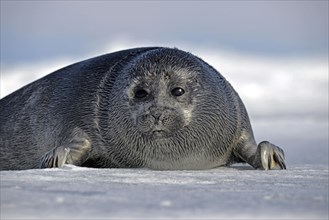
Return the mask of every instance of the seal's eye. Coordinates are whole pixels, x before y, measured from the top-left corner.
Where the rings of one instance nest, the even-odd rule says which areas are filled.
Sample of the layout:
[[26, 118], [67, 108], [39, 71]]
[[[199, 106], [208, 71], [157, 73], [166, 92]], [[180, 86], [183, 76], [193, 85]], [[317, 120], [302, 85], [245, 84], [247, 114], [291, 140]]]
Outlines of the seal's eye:
[[135, 94], [135, 98], [141, 99], [147, 96], [148, 94], [148, 92], [147, 91], [143, 89], [140, 89], [136, 91]]
[[171, 92], [173, 96], [180, 96], [184, 94], [185, 93], [184, 89], [180, 88], [181, 87], [178, 87], [174, 88]]

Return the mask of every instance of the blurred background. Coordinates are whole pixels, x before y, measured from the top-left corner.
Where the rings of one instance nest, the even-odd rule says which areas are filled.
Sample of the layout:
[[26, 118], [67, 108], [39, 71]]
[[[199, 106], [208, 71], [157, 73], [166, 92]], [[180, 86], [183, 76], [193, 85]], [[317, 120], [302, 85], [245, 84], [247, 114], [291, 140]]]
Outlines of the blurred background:
[[285, 149], [288, 166], [292, 164], [328, 164], [328, 1], [160, 1], [1, 1], [1, 98], [29, 83], [66, 65], [99, 55], [133, 47], [152, 46], [162, 46], [175, 47], [192, 53], [200, 57], [221, 72], [241, 96], [249, 113], [257, 142], [268, 140]]

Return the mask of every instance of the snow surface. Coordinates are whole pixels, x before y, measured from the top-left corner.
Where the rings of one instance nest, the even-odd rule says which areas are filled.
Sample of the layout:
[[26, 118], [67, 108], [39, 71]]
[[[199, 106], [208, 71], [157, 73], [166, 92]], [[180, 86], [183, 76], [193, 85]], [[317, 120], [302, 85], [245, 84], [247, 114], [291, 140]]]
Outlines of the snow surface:
[[254, 170], [249, 165], [239, 165], [199, 171], [157, 171], [145, 169], [101, 169], [85, 168], [68, 165], [61, 169], [53, 169], [14, 171], [1, 171], [1, 219], [19, 218], [66, 219], [135, 218], [199, 218], [231, 218], [276, 219], [284, 218], [311, 219], [328, 219], [328, 165], [294, 165], [285, 170], [276, 170], [268, 171]]

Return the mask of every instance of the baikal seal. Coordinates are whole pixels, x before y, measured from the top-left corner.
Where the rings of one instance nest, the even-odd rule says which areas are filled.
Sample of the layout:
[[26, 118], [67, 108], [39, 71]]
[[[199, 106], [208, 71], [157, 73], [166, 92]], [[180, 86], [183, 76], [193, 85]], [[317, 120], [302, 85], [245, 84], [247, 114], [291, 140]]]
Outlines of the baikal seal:
[[283, 149], [267, 141], [256, 144], [247, 112], [239, 96], [230, 84], [218, 71], [201, 59], [189, 53], [175, 48], [148, 47], [124, 50], [100, 56], [70, 65], [52, 73], [22, 88], [0, 100], [0, 165], [2, 170], [21, 170], [25, 169], [63, 167], [65, 163], [86, 167], [105, 168], [145, 168], [161, 170], [209, 169], [241, 162], [247, 163], [256, 169], [286, 169]]

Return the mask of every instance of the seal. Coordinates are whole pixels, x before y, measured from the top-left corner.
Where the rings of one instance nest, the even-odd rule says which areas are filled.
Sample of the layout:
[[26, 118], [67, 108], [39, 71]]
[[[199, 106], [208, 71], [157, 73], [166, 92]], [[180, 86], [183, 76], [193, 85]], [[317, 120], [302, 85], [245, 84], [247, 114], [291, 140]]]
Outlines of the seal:
[[224, 77], [210, 65], [192, 54], [175, 48], [148, 47], [124, 50], [92, 58], [69, 66], [54, 72], [24, 87], [0, 100], [0, 144], [1, 170], [62, 167], [66, 164], [89, 167], [106, 168], [136, 168], [140, 167], [163, 170], [186, 169], [208, 169], [244, 161], [257, 169], [286, 169], [283, 150], [267, 141], [256, 144], [246, 109], [238, 94]]

